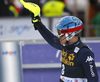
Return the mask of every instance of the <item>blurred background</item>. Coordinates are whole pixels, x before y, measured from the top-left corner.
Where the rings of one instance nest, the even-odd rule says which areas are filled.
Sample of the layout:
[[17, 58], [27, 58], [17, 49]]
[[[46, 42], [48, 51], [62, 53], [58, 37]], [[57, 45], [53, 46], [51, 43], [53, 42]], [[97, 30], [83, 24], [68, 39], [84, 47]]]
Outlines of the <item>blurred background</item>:
[[[0, 0], [0, 42], [5, 42], [3, 41], [10, 42], [18, 42], [21, 46], [21, 56], [22, 70], [23, 70], [22, 74], [23, 78], [23, 82], [59, 82], [60, 72], [60, 61], [61, 51], [55, 49], [48, 44], [37, 31], [35, 31], [31, 22], [30, 12], [26, 9], [23, 6], [20, 2], [19, 0]], [[84, 28], [80, 35], [82, 37], [82, 41], [88, 45], [91, 48], [95, 55], [95, 59], [97, 68], [97, 70], [100, 78], [100, 54], [99, 56], [100, 50], [100, 0], [24, 0], [27, 2], [31, 2], [35, 3], [39, 5], [41, 9], [41, 19], [42, 21], [48, 29], [49, 29], [56, 35], [57, 33], [55, 27], [56, 24], [61, 17], [71, 15], [76, 16], [82, 20], [84, 25], [83, 24]]]

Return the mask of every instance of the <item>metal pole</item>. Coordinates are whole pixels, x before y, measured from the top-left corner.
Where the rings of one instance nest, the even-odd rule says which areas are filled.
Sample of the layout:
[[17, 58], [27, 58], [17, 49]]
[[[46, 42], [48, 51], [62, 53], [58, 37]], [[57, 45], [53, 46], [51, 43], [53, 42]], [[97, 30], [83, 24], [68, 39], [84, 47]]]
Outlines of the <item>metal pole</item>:
[[0, 53], [1, 51], [0, 56], [0, 82], [22, 82], [22, 71], [21, 60], [20, 51], [20, 47], [17, 42], [1, 42], [0, 45]]
[[74, 2], [73, 9], [74, 7], [73, 15], [76, 16], [77, 16], [77, 0], [73, 0]]
[[84, 21], [85, 21], [84, 24], [85, 25], [84, 34], [85, 37], [89, 37], [90, 32], [89, 29], [91, 28], [89, 28], [88, 15], [89, 6], [89, 2], [87, 0], [87, 6], [85, 10], [85, 14]]

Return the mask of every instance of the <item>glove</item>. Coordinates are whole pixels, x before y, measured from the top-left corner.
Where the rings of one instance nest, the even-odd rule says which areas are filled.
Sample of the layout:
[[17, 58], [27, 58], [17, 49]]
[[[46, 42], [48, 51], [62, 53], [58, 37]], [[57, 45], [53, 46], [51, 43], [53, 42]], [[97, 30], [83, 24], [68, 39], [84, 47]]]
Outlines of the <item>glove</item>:
[[33, 13], [31, 13], [32, 23], [34, 23], [39, 22], [37, 23], [41, 22], [41, 20], [39, 16], [37, 16], [35, 17]]
[[29, 2], [25, 2], [22, 0], [20, 0], [20, 1], [26, 9], [27, 9], [31, 12], [32, 22], [34, 25], [35, 30], [37, 30], [43, 28], [44, 26], [41, 21], [40, 17], [39, 16], [40, 12], [40, 8], [37, 4]]
[[22, 0], [20, 0], [20, 1], [26, 9], [27, 9], [31, 12], [34, 13], [34, 17], [38, 16], [40, 13], [40, 8], [37, 4], [29, 2], [25, 2]]
[[34, 14], [32, 13], [31, 12], [32, 22], [34, 25], [35, 30], [38, 30], [44, 28], [42, 27], [46, 27], [42, 24], [40, 17], [38, 16], [34, 17]]

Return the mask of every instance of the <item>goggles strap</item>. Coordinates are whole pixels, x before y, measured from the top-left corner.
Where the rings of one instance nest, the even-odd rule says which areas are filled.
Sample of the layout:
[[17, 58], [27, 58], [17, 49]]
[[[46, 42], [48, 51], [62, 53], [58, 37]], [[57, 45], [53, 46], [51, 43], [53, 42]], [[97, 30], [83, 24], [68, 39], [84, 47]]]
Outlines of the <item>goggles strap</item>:
[[79, 26], [78, 27], [69, 29], [61, 30], [61, 34], [69, 33], [81, 30], [82, 28], [83, 30], [83, 25]]

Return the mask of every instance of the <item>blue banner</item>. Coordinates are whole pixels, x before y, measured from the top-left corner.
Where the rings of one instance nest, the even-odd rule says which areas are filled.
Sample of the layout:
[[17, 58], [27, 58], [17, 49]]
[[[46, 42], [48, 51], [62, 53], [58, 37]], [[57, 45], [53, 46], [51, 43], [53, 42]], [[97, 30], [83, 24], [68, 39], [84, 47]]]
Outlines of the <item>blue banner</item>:
[[[61, 53], [62, 52], [54, 48], [48, 44], [26, 44], [26, 45], [22, 47], [22, 51], [23, 63], [26, 64], [41, 63], [60, 63]], [[96, 62], [100, 62], [100, 58], [99, 60], [100, 56], [99, 53], [100, 55], [100, 43], [86, 43], [90, 48], [93, 52], [95, 56], [95, 60]]]

